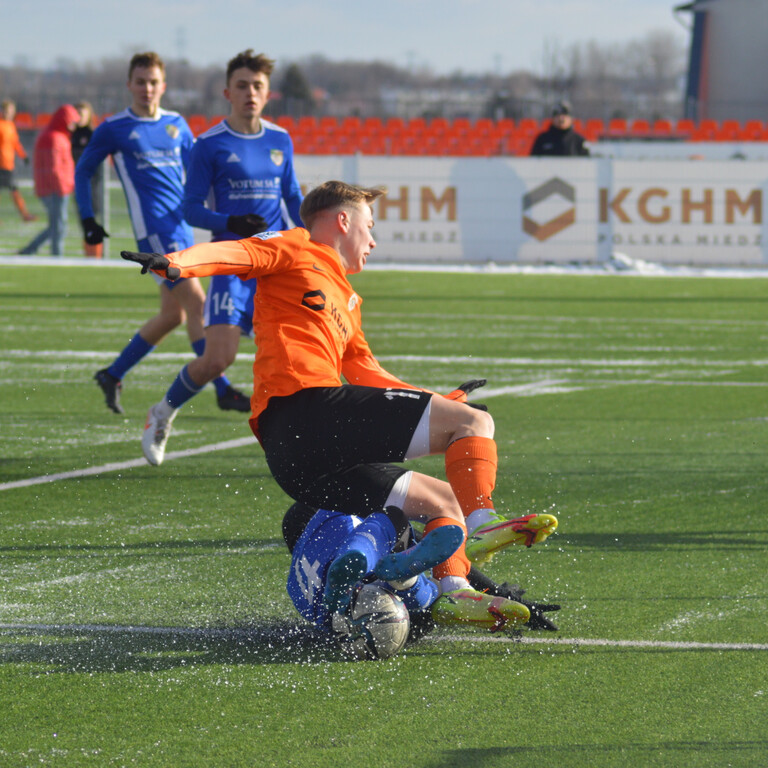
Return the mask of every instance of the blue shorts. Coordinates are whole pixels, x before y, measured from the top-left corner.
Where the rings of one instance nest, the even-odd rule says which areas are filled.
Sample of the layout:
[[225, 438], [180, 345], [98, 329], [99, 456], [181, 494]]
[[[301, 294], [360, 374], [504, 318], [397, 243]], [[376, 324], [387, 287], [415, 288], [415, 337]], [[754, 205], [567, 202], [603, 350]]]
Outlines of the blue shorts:
[[[194, 244], [193, 241], [185, 242], [175, 241], [171, 241], [168, 236], [155, 234], [137, 241], [138, 251], [142, 253], [156, 253], [165, 254], [175, 252], [190, 247]], [[172, 282], [152, 272], [149, 272], [158, 285], [167, 287], [170, 291], [181, 283], [186, 279], [182, 278]]]
[[256, 290], [256, 278], [244, 280], [232, 275], [216, 275], [211, 278], [206, 297], [204, 312], [204, 326], [223, 325], [240, 326], [242, 335], [253, 336], [254, 295]]

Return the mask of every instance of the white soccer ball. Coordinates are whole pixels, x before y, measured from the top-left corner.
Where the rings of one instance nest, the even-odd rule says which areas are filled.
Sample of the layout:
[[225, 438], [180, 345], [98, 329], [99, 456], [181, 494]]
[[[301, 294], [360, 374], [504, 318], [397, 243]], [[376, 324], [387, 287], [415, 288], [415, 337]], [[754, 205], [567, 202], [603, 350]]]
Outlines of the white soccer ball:
[[384, 659], [396, 655], [405, 645], [409, 633], [410, 625], [409, 614], [402, 600], [379, 584], [364, 584], [356, 593], [346, 614], [335, 614], [332, 618], [332, 627], [345, 654], [359, 660], [368, 659]]

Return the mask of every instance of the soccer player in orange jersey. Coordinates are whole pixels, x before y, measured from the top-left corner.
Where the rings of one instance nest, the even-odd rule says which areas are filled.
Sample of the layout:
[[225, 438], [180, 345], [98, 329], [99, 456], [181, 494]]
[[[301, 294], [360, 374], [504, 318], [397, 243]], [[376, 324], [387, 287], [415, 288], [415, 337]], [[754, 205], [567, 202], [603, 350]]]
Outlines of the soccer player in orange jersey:
[[[493, 419], [488, 412], [469, 406], [462, 388], [443, 396], [407, 384], [382, 368], [373, 355], [361, 328], [361, 299], [346, 277], [361, 271], [374, 247], [372, 204], [384, 191], [330, 180], [308, 192], [299, 212], [307, 229], [262, 233], [246, 240], [202, 244], [168, 255], [123, 252], [123, 256], [168, 279], [229, 273], [260, 280], [254, 304], [254, 325], [257, 347], [254, 368], [251, 426], [260, 442], [275, 480], [289, 496], [308, 505], [363, 516], [393, 505], [401, 509], [409, 519], [427, 520], [425, 533], [445, 525], [457, 525], [472, 532], [472, 543], [483, 557], [498, 547], [499, 531], [506, 532], [508, 541], [523, 535], [527, 544], [546, 538], [558, 523], [552, 515], [531, 515], [511, 522], [497, 516], [490, 496], [495, 485], [497, 461]], [[446, 561], [432, 570], [442, 590], [433, 611], [439, 619], [479, 623], [491, 615], [502, 625], [525, 623], [530, 617], [527, 607], [514, 601], [488, 596], [469, 587], [470, 561], [463, 545]], [[397, 463], [429, 454], [444, 454], [448, 482], [404, 468]], [[161, 464], [174, 412], [156, 414], [154, 450], [145, 453], [152, 464]]]

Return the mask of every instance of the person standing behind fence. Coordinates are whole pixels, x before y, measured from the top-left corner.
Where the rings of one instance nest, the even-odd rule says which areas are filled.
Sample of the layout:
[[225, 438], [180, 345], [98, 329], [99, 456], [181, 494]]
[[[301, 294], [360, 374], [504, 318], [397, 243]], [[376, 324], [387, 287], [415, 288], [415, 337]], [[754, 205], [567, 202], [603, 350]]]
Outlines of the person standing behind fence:
[[74, 162], [72, 157], [70, 136], [78, 120], [78, 113], [74, 106], [67, 104], [60, 107], [53, 115], [48, 125], [38, 136], [35, 143], [33, 156], [35, 193], [41, 201], [46, 209], [48, 217], [48, 226], [43, 230], [18, 253], [25, 255], [34, 254], [48, 239], [51, 243], [51, 255], [59, 255], [63, 254], [63, 243], [67, 228], [68, 209], [69, 197], [74, 189]]
[[[95, 126], [95, 117], [92, 106], [88, 101], [80, 101], [75, 106], [80, 116], [78, 124], [71, 136], [72, 152], [75, 164], [77, 164], [92, 136]], [[91, 179], [91, 194], [93, 206], [94, 217], [101, 218], [102, 212], [103, 178], [102, 166], [99, 166]], [[87, 256], [101, 258], [103, 254], [103, 243], [91, 245], [83, 241], [83, 253]]]
[[[100, 244], [109, 233], [95, 220], [90, 182], [98, 166], [111, 155], [124, 190], [135, 237], [139, 248], [165, 253], [193, 245], [192, 230], [183, 217], [182, 208], [184, 175], [194, 138], [182, 115], [160, 108], [160, 102], [166, 88], [164, 63], [156, 52], [134, 54], [129, 66], [127, 87], [133, 99], [130, 107], [106, 119], [96, 128], [77, 165], [75, 177], [77, 202], [82, 220], [85, 241], [92, 246]], [[160, 308], [158, 313], [143, 325], [109, 367], [96, 371], [94, 378], [104, 394], [107, 407], [115, 413], [124, 413], [120, 401], [123, 377], [172, 331], [186, 319], [188, 337], [195, 354], [202, 355], [205, 345], [203, 319], [205, 293], [199, 279], [193, 278], [176, 283], [157, 278], [160, 289]]]
[[22, 219], [27, 222], [36, 220], [37, 217], [29, 213], [24, 200], [13, 179], [16, 154], [28, 164], [29, 158], [20, 141], [14, 121], [16, 106], [12, 100], [7, 99], [2, 102], [2, 110], [0, 116], [0, 190], [8, 187], [14, 203]]
[[571, 106], [568, 102], [564, 101], [555, 106], [552, 113], [552, 125], [536, 137], [531, 152], [531, 156], [589, 156], [589, 150], [583, 137], [574, 130]]

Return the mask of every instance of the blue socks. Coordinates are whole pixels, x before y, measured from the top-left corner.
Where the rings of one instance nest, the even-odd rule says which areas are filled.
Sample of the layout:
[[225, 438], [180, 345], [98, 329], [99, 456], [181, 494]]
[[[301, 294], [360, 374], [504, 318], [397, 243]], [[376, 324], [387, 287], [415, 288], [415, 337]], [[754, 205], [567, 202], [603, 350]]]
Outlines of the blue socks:
[[203, 389], [205, 385], [199, 386], [192, 380], [188, 373], [188, 366], [184, 366], [166, 393], [165, 400], [175, 409], [179, 408]]
[[108, 373], [120, 381], [127, 372], [155, 348], [146, 341], [137, 332], [129, 343], [122, 351], [112, 364], [108, 367]]

